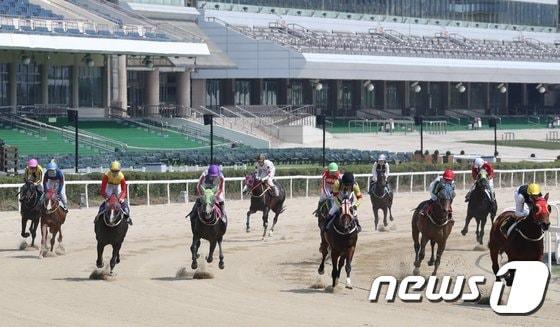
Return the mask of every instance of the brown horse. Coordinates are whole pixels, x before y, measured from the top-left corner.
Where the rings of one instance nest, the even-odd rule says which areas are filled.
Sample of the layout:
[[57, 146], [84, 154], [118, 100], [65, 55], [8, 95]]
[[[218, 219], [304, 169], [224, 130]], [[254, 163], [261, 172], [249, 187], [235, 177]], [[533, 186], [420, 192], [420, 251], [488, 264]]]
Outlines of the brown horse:
[[270, 237], [274, 231], [274, 228], [277, 222], [279, 215], [284, 211], [285, 193], [284, 189], [281, 184], [276, 183], [279, 195], [275, 196], [274, 191], [264, 182], [257, 179], [255, 173], [245, 176], [243, 192], [251, 194], [251, 202], [249, 210], [247, 213], [246, 224], [246, 232], [250, 232], [250, 215], [259, 211], [263, 211], [263, 240], [266, 235], [268, 224], [268, 216], [271, 209], [275, 214], [272, 226], [269, 233]]
[[[425, 248], [428, 241], [430, 241], [431, 249], [431, 257], [427, 264], [430, 266], [434, 265], [434, 270], [432, 275], [436, 275], [440, 264], [441, 258], [446, 246], [447, 239], [455, 222], [451, 217], [451, 207], [452, 201], [455, 195], [454, 188], [451, 184], [444, 183], [440, 190], [437, 193], [437, 199], [429, 205], [430, 201], [423, 201], [415, 210], [412, 219], [412, 236], [414, 243], [415, 256], [414, 269], [413, 273], [418, 276], [421, 263], [425, 256]], [[436, 258], [434, 260], [434, 244], [438, 245]], [[419, 234], [422, 233], [420, 241], [419, 240]]]
[[336, 286], [340, 277], [342, 266], [345, 265], [346, 275], [347, 275], [346, 288], [352, 289], [351, 277], [351, 265], [358, 238], [357, 224], [352, 207], [352, 202], [348, 199], [344, 199], [341, 204], [339, 214], [329, 222], [324, 233], [324, 238], [325, 242], [321, 244], [322, 260], [318, 270], [319, 274], [324, 274], [324, 265], [325, 259], [328, 253], [329, 246], [331, 250], [332, 270], [332, 288]]
[[374, 215], [374, 224], [376, 231], [378, 226], [379, 220], [379, 210], [383, 211], [383, 221], [384, 227], [388, 227], [387, 216], [387, 212], [389, 212], [390, 221], [393, 221], [393, 218], [391, 209], [393, 202], [393, 193], [390, 191], [388, 189], [387, 177], [383, 174], [378, 178], [377, 182], [372, 182], [370, 185], [370, 199], [372, 204], [372, 208]]
[[52, 235], [51, 242], [50, 251], [53, 252], [56, 235], [59, 233], [58, 239], [59, 247], [63, 249], [62, 242], [63, 234], [62, 236], [61, 226], [65, 221], [66, 217], [66, 213], [60, 205], [58, 195], [55, 189], [51, 189], [46, 191], [43, 197], [41, 206], [42, 212], [40, 224], [42, 236], [40, 253], [40, 257], [45, 257], [48, 251], [49, 251], [47, 247], [47, 239], [49, 231]]
[[[319, 207], [314, 213], [318, 220], [318, 225], [320, 232], [320, 238], [321, 240], [319, 249], [320, 253], [324, 253], [324, 251], [328, 251], [328, 244], [326, 241], [324, 230], [325, 223], [332, 205], [332, 199], [326, 199], [320, 203]], [[322, 270], [320, 273], [323, 274]]]
[[[35, 245], [36, 232], [38, 227], [41, 214], [40, 201], [43, 193], [39, 191], [38, 187], [28, 180], [22, 187], [19, 193], [20, 194], [21, 210], [20, 209], [21, 217], [21, 235], [23, 238], [32, 237], [31, 246], [34, 247]], [[26, 232], [27, 220], [30, 220], [29, 232]]]
[[[492, 226], [488, 245], [492, 262], [492, 269], [495, 275], [499, 269], [498, 256], [505, 252], [509, 261], [543, 261], [544, 246], [543, 241], [545, 232], [549, 227], [550, 223], [549, 216], [552, 208], [548, 204], [549, 193], [544, 196], [537, 199], [532, 207], [528, 216], [516, 221], [515, 216], [513, 211], [505, 211], [497, 217]], [[506, 285], [511, 286], [514, 277], [514, 273], [510, 273], [505, 276]]]
[[112, 256], [110, 260], [110, 273], [112, 276], [115, 265], [120, 263], [120, 250], [126, 236], [129, 224], [126, 221], [125, 213], [116, 195], [112, 194], [108, 200], [102, 204], [102, 208], [97, 215], [95, 220], [94, 227], [97, 243], [97, 256], [96, 265], [99, 269], [103, 267], [103, 253], [106, 245], [112, 245]]

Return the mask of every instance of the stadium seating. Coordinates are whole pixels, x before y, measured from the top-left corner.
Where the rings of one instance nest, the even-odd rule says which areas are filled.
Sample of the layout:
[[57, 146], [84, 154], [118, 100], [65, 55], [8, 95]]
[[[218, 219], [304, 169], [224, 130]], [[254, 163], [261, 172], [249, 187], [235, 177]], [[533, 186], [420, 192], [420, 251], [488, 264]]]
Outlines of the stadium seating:
[[560, 47], [530, 39], [519, 39], [508, 41], [468, 39], [456, 34], [439, 34], [432, 37], [407, 35], [390, 30], [373, 30], [368, 33], [359, 33], [313, 30], [294, 25], [281, 26], [275, 23], [270, 23], [269, 27], [257, 26], [253, 27], [238, 25], [228, 27], [253, 38], [270, 40], [286, 46], [292, 47], [301, 52], [334, 53], [341, 53], [361, 55], [375, 55], [454, 58], [469, 59], [514, 60], [549, 61], [560, 61]]
[[30, 18], [41, 18], [46, 19], [59, 20], [63, 19], [63, 16], [55, 14], [52, 11], [44, 9], [37, 5], [29, 3], [29, 1], [25, 0], [3, 0], [0, 4], [0, 15], [3, 16], [17, 17]]

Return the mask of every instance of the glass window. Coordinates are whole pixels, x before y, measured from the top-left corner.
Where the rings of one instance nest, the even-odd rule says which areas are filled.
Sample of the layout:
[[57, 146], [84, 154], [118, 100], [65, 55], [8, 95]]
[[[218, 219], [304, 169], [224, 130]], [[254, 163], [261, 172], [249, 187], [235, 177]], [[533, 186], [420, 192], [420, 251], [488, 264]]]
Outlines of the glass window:
[[32, 62], [27, 65], [21, 64], [17, 64], [17, 105], [33, 105], [41, 103], [41, 81], [39, 67], [40, 66]]
[[48, 69], [48, 103], [56, 105], [69, 106], [71, 102], [71, 68], [68, 66], [60, 66], [50, 65]]
[[346, 112], [352, 108], [352, 81], [342, 81], [342, 82], [340, 86], [337, 91], [338, 91], [337, 97], [338, 101], [338, 109]]
[[136, 107], [143, 105], [145, 100], [145, 81], [146, 79], [145, 72], [139, 71], [127, 71], [127, 102], [129, 106]]
[[374, 108], [375, 106], [375, 95], [378, 89], [376, 85], [374, 83], [374, 88], [371, 92], [366, 88], [365, 87], [362, 91], [362, 108]]
[[236, 80], [235, 83], [235, 90], [234, 97], [235, 105], [250, 105], [251, 91], [250, 93], [251, 87], [251, 82], [248, 80]]
[[0, 64], [0, 106], [7, 106], [10, 104], [9, 97], [9, 81], [8, 64]]
[[102, 67], [94, 67], [81, 66], [79, 69], [79, 85], [79, 107], [103, 107], [103, 94], [102, 71]]
[[221, 92], [221, 81], [216, 79], [210, 79], [206, 81], [206, 105], [209, 107], [219, 107], [221, 104], [220, 100]]
[[485, 109], [487, 105], [487, 83], [470, 83], [468, 87], [469, 88], [470, 104], [470, 108], [476, 110]]
[[402, 85], [402, 83], [394, 81], [388, 81], [386, 84], [386, 93], [387, 101], [386, 99], [387, 109], [401, 109], [402, 107], [402, 97], [400, 93], [400, 89], [399, 85]]
[[176, 73], [172, 73], [160, 72], [159, 76], [160, 80], [160, 103], [165, 104], [176, 104]]
[[[468, 94], [466, 85], [464, 89], [460, 87], [460, 86], [458, 82], [451, 82], [450, 85], [450, 107], [453, 109], [468, 109]], [[465, 90], [462, 93], [461, 90]]]
[[263, 86], [262, 92], [261, 95], [261, 104], [266, 105], [276, 105], [277, 103], [278, 86], [278, 82], [275, 80], [264, 80], [262, 84]]
[[317, 91], [316, 87], [313, 87], [313, 102], [316, 107], [320, 109], [327, 109], [328, 107], [328, 102], [329, 84], [331, 84], [327, 81], [323, 81], [322, 83], [321, 81], [322, 89]]
[[293, 80], [289, 82], [288, 97], [288, 104], [295, 105], [303, 105], [303, 82], [300, 80]]

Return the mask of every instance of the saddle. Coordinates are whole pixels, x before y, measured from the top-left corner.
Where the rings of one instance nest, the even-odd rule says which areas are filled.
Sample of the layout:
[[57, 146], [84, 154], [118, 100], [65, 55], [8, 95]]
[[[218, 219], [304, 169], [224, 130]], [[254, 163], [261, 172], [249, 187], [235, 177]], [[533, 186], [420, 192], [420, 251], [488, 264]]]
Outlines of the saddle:
[[[419, 214], [425, 216], [431, 216], [435, 206], [435, 202], [431, 200], [429, 200], [419, 206], [420, 210], [419, 209]], [[451, 219], [453, 211], [451, 207], [451, 209], [448, 219]]]
[[501, 224], [499, 227], [500, 232], [502, 233], [503, 237], [507, 239], [517, 225], [519, 221], [515, 219], [514, 215], [511, 215], [505, 219]]

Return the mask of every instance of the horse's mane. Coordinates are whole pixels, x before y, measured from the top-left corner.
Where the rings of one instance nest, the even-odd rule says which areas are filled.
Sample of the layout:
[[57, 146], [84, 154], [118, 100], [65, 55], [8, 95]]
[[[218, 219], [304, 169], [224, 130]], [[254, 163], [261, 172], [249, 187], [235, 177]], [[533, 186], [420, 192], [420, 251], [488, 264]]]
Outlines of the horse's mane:
[[442, 187], [438, 193], [438, 197], [440, 193], [441, 194], [442, 194], [445, 199], [451, 199], [453, 198], [455, 193], [454, 188], [451, 184], [444, 183], [443, 182]]

